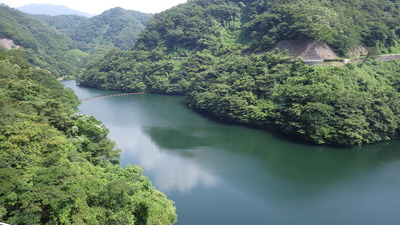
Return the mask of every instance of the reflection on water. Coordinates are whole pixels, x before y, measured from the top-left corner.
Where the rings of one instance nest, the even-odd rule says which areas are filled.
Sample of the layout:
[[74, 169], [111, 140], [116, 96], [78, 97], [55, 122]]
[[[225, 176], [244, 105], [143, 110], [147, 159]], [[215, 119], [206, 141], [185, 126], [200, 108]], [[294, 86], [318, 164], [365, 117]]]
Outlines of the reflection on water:
[[[400, 219], [398, 211], [400, 203], [400, 140], [352, 148], [338, 148], [310, 145], [290, 141], [290, 137], [282, 137], [255, 129], [219, 123], [197, 114], [185, 107], [182, 103], [184, 97], [151, 95], [138, 95], [110, 98], [84, 103], [78, 108], [84, 113], [93, 115], [110, 128], [110, 136], [122, 150], [121, 165], [132, 164], [140, 164], [155, 186], [176, 202], [179, 219], [178, 224], [315, 224], [397, 224]], [[65, 82], [82, 98], [113, 93], [76, 87], [70, 82]]]
[[[124, 144], [119, 146], [121, 148], [126, 150], [122, 152], [123, 166], [130, 162], [131, 164], [133, 159], [144, 168], [145, 172], [152, 172], [152, 181], [157, 187], [157, 188], [166, 192], [177, 190], [181, 192], [187, 192], [197, 186], [212, 187], [216, 185], [217, 179], [209, 172], [195, 161], [190, 161], [196, 154], [196, 150], [183, 152], [177, 151], [173, 153], [165, 152], [165, 150], [154, 144], [152, 140], [140, 132], [128, 134], [128, 140], [125, 139]], [[182, 160], [182, 157], [188, 157], [189, 162]], [[124, 131], [116, 132], [120, 134]]]
[[[310, 146], [302, 144], [286, 142], [277, 142], [274, 137], [258, 130], [234, 126], [228, 127], [220, 125], [209, 131], [206, 126], [196, 130], [188, 127], [180, 129], [168, 127], [155, 127], [146, 128], [145, 131], [158, 148], [169, 151], [169, 154], [178, 154], [188, 160], [195, 158], [202, 163], [202, 168], [217, 172], [218, 177], [226, 178], [235, 185], [271, 200], [272, 192], [279, 202], [286, 198], [292, 201], [298, 201], [303, 199], [318, 198], [329, 189], [344, 184], [350, 180], [363, 178], [362, 174], [368, 171], [375, 172], [373, 168], [378, 168], [383, 164], [387, 164], [391, 161], [398, 162], [400, 158], [400, 146], [398, 141], [389, 142], [360, 147], [346, 148], [338, 148], [323, 146]], [[256, 171], [260, 176], [252, 176]], [[292, 195], [289, 199], [287, 195]]]

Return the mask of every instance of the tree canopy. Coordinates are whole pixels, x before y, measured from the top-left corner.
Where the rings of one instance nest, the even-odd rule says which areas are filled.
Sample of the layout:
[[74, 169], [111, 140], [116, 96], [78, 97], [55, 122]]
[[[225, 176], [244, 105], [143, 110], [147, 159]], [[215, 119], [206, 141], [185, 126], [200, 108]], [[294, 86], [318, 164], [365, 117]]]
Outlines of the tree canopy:
[[7, 38], [12, 40], [28, 52], [27, 57], [30, 63], [41, 68], [49, 70], [53, 74], [58, 77], [72, 77], [77, 76], [84, 65], [99, 53], [98, 48], [117, 48], [126, 50], [131, 49], [136, 42], [139, 34], [144, 28], [152, 15], [135, 11], [118, 8], [111, 9], [97, 16], [90, 18], [80, 16], [72, 15], [46, 16], [40, 15], [35, 16], [23, 13], [1, 4], [0, 9], [0, 38]]
[[79, 49], [86, 52], [90, 52], [95, 47], [99, 45], [109, 45], [123, 50], [127, 50], [132, 48], [136, 42], [139, 34], [144, 28], [153, 15], [130, 10], [126, 10], [121, 8], [115, 8], [108, 10], [97, 16], [85, 20], [76, 26], [66, 30], [66, 32], [76, 44]]
[[0, 53], [0, 221], [13, 224], [171, 224], [176, 221], [175, 206], [166, 196], [154, 188], [139, 166], [127, 166], [124, 170], [119, 166], [119, 155], [114, 142], [107, 138], [108, 129], [93, 117], [77, 113], [78, 100], [71, 89], [65, 89], [48, 71], [33, 67], [23, 57], [23, 51], [12, 50]]
[[51, 71], [56, 76], [66, 76], [78, 74], [79, 69], [81, 65], [79, 63], [87, 54], [76, 49], [73, 41], [66, 35], [57, 30], [41, 20], [35, 17], [10, 8], [6, 6], [0, 5], [0, 37], [11, 39], [17, 44], [23, 47], [27, 53], [27, 57], [30, 63], [41, 68]]

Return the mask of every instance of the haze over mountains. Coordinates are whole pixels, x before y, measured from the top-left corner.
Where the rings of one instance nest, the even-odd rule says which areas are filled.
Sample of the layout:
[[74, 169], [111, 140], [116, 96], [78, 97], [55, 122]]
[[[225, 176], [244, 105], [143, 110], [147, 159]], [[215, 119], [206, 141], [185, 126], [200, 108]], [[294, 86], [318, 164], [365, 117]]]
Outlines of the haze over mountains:
[[42, 4], [29, 4], [31, 5], [20, 6], [22, 7], [17, 7], [17, 9], [25, 13], [36, 15], [48, 15], [52, 16], [65, 15], [78, 15], [88, 17], [90, 17], [95, 16], [88, 13], [82, 12], [78, 10], [72, 9], [62, 5]]

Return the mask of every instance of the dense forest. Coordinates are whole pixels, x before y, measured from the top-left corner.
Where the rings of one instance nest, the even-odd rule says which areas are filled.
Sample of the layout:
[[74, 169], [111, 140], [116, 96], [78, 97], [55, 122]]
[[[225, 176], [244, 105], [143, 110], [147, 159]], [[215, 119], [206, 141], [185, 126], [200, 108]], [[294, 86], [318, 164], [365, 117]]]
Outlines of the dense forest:
[[143, 176], [140, 166], [127, 166], [124, 170], [119, 166], [119, 155], [114, 142], [107, 138], [108, 130], [93, 117], [77, 113], [78, 100], [71, 89], [64, 89], [52, 74], [45, 70], [34, 67], [25, 60], [23, 51], [16, 50], [0, 52], [0, 217], [0, 221], [13, 224], [171, 224], [176, 221], [175, 208], [165, 195], [155, 189], [147, 178]]
[[102, 56], [111, 49], [116, 48], [126, 50], [131, 49], [136, 42], [139, 34], [153, 15], [130, 10], [125, 10], [120, 8], [116, 8], [106, 11], [100, 15], [90, 18], [74, 15], [44, 16], [46, 15], [29, 15], [0, 4], [0, 38], [5, 38], [13, 40], [17, 45], [21, 46], [28, 52], [27, 57], [30, 63], [41, 68], [48, 70], [58, 77], [74, 77], [78, 75], [81, 69], [87, 62]]
[[6, 6], [0, 5], [0, 38], [7, 38], [12, 40], [18, 45], [23, 47], [27, 53], [28, 60], [34, 65], [50, 71], [56, 76], [61, 76], [74, 75], [78, 74], [79, 69], [81, 65], [79, 63], [87, 54], [75, 48], [75, 45], [71, 38], [50, 26], [45, 22], [32, 16], [10, 8]]
[[[392, 139], [399, 135], [399, 95], [397, 74], [400, 70], [400, 62], [380, 62], [372, 59], [374, 54], [399, 52], [400, 22], [400, 2], [370, 0], [357, 2], [344, 0], [340, 1], [319, 0], [299, 1], [260, 1], [193, 0], [155, 15], [141, 34], [134, 49], [127, 51], [112, 50], [102, 59], [88, 63], [77, 81], [80, 85], [98, 88], [128, 91], [147, 91], [153, 93], [178, 94], [187, 95], [189, 107], [209, 113], [218, 118], [268, 129], [277, 129], [290, 134], [294, 134], [318, 144], [352, 145]], [[359, 64], [351, 63], [345, 66], [307, 66], [300, 59], [292, 60], [286, 52], [271, 50], [278, 41], [288, 39], [300, 40], [311, 39], [318, 40], [328, 44], [340, 55], [345, 56], [358, 46], [366, 46], [370, 52], [371, 59]]]
[[126, 10], [121, 8], [114, 8], [109, 10], [108, 10], [97, 16], [91, 18], [87, 18], [74, 26], [68, 27], [66, 25], [71, 23], [69, 18], [73, 17], [77, 22], [78, 17], [71, 15], [62, 15], [54, 17], [43, 17], [46, 21], [54, 26], [59, 27], [74, 41], [79, 49], [86, 52], [93, 50], [96, 46], [103, 45], [115, 47], [123, 50], [127, 50], [132, 48], [136, 42], [139, 34], [145, 27], [147, 23], [152, 17], [153, 15], [130, 10]]
[[68, 15], [59, 15], [55, 16], [45, 15], [35, 15], [35, 17], [40, 19], [44, 21], [49, 25], [55, 28], [63, 33], [68, 35], [71, 31], [73, 29], [74, 29], [85, 21], [89, 20], [89, 18], [83, 16], [77, 15], [70, 15], [66, 14]]
[[170, 53], [174, 52], [183, 56], [186, 50], [195, 51], [209, 49], [218, 54], [225, 53], [238, 45], [243, 49], [253, 52], [269, 50], [280, 40], [293, 39], [306, 39], [310, 38], [327, 43], [341, 55], [345, 55], [351, 50], [361, 45], [365, 45], [369, 47], [375, 47], [377, 52], [385, 52], [398, 51], [400, 30], [398, 25], [400, 20], [400, 2], [387, 0], [382, 1], [374, 0], [359, 1], [341, 0], [337, 1], [325, 0], [249, 0], [245, 1], [211, 0], [190, 0], [186, 3], [156, 15], [141, 34], [136, 48], [142, 50], [162, 49]]

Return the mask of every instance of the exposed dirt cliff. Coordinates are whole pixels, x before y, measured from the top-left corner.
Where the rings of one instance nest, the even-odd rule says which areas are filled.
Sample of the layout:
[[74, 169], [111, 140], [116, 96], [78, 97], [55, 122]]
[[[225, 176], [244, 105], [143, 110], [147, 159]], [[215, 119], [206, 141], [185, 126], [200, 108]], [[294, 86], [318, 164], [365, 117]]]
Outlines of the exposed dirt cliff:
[[328, 45], [324, 43], [320, 42], [316, 40], [309, 39], [307, 40], [285, 40], [278, 42], [275, 48], [282, 50], [280, 51], [288, 50], [289, 54], [294, 58], [300, 58], [304, 60], [315, 60], [334, 59], [338, 57]]
[[0, 41], [0, 47], [2, 47], [8, 50], [10, 49], [19, 48], [20, 48], [20, 46], [16, 45], [13, 40], [5, 38], [1, 38]]

